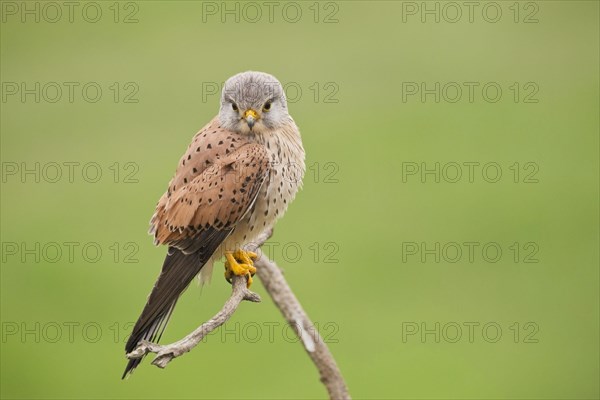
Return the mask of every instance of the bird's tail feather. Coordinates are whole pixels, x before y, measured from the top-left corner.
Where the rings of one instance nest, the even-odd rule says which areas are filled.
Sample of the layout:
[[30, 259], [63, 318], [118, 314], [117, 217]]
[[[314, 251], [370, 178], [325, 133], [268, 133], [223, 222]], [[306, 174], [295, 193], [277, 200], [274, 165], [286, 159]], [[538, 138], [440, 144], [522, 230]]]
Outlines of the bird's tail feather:
[[[162, 271], [134, 328], [125, 348], [127, 353], [133, 351], [138, 345], [140, 341], [145, 340], [155, 343], [159, 341], [180, 295], [199, 272], [206, 262], [195, 254], [186, 254], [174, 248], [170, 248], [163, 265]], [[122, 378], [124, 378], [138, 366], [142, 358], [129, 360]]]
[[[179, 297], [213, 255], [219, 246], [231, 233], [232, 229], [219, 230], [212, 228], [207, 228], [195, 237], [181, 240], [176, 243], [177, 247], [169, 247], [161, 272], [154, 287], [125, 347], [126, 353], [130, 353], [137, 347], [141, 340], [146, 340], [156, 343], [161, 337]], [[141, 363], [141, 359], [130, 359], [123, 375], [123, 379]]]

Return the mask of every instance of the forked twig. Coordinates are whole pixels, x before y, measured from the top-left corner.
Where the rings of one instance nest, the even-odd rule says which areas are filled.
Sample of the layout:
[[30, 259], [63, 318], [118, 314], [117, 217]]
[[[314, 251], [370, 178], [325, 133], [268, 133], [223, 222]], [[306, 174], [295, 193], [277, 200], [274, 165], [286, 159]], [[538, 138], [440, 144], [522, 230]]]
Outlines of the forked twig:
[[[278, 266], [263, 254], [256, 262], [257, 273], [274, 302], [284, 317], [294, 329], [309, 356], [319, 371], [321, 381], [325, 386], [331, 399], [351, 399], [345, 382], [332, 354], [290, 288]], [[184, 338], [171, 344], [161, 345], [144, 341], [133, 351], [127, 354], [127, 358], [140, 358], [149, 353], [157, 354], [152, 364], [164, 369], [171, 360], [191, 350], [201, 342], [204, 337], [228, 321], [242, 301], [261, 302], [260, 296], [248, 289], [245, 276], [233, 276], [232, 281], [232, 294], [223, 307], [214, 317], [203, 324]], [[246, 246], [246, 250], [255, 252], [272, 236], [272, 229], [261, 234], [255, 243]]]

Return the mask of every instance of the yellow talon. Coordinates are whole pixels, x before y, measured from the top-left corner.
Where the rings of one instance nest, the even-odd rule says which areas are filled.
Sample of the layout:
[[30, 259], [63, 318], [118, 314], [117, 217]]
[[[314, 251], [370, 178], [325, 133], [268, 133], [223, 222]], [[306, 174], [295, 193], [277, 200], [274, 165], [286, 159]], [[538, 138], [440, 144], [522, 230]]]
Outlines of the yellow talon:
[[247, 288], [252, 284], [252, 276], [256, 273], [256, 269], [253, 264], [253, 260], [257, 259], [258, 255], [253, 252], [248, 252], [240, 249], [234, 252], [225, 252], [226, 262], [224, 263], [225, 269], [225, 278], [231, 284], [233, 276], [247, 276]]
[[237, 251], [233, 253], [233, 257], [240, 261], [253, 267], [253, 261], [257, 259], [259, 257], [256, 253], [248, 251], [241, 250], [237, 250]]

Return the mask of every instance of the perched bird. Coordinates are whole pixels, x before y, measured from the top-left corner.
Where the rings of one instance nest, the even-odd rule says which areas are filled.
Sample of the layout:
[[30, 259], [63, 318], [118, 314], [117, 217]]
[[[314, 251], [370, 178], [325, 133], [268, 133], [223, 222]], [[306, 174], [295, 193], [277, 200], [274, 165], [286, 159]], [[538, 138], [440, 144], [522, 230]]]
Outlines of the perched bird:
[[[260, 233], [269, 228], [283, 215], [299, 189], [305, 172], [304, 152], [298, 128], [289, 113], [283, 87], [275, 77], [266, 73], [248, 71], [236, 75], [227, 80], [223, 86], [219, 114], [197, 133], [179, 162], [175, 174], [158, 203], [150, 222], [150, 233], [154, 236], [155, 244], [168, 244], [168, 251], [159, 276], [135, 325], [125, 348], [127, 353], [133, 351], [143, 339], [154, 342], [159, 340], [180, 295], [197, 275], [204, 281], [210, 278], [213, 263], [225, 256], [225, 275], [229, 282], [234, 275], [247, 275], [248, 287], [256, 270], [253, 264], [256, 254], [243, 250], [245, 245], [252, 242]], [[130, 359], [123, 375], [123, 379], [140, 363], [142, 359]]]

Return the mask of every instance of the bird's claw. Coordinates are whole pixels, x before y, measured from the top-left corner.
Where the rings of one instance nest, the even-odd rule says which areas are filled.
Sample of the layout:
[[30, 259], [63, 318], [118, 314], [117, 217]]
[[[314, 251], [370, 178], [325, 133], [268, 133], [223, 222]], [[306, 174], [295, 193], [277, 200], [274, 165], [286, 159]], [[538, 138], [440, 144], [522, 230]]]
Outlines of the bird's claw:
[[256, 272], [253, 261], [257, 259], [258, 255], [253, 252], [245, 251], [240, 249], [234, 252], [228, 252], [225, 254], [226, 260], [224, 264], [225, 268], [225, 277], [228, 282], [231, 283], [234, 276], [247, 276], [247, 288], [251, 285], [253, 280], [252, 277]]

